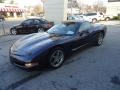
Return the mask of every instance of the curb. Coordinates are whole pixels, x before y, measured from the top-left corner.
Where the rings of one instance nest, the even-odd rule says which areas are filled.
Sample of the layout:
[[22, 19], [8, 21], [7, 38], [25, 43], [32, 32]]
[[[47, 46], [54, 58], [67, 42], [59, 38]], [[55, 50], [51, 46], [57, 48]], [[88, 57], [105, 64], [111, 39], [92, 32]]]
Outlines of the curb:
[[101, 23], [99, 24], [111, 25], [120, 25], [120, 21], [103, 21], [98, 23]]

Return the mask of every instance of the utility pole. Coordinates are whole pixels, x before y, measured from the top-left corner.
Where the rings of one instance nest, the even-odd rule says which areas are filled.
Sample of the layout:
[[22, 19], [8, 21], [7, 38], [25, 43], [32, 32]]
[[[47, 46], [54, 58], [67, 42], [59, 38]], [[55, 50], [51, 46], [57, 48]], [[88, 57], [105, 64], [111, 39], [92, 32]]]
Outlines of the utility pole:
[[44, 3], [45, 5], [45, 0], [41, 0], [41, 1], [43, 4], [43, 17], [45, 13], [45, 7]]
[[71, 0], [71, 15], [73, 15], [73, 0]]

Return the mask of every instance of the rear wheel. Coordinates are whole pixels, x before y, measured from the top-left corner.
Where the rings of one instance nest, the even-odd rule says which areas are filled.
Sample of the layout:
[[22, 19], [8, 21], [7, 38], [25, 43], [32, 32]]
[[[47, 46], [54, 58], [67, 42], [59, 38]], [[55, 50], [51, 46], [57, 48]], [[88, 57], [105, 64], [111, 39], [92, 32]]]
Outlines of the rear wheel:
[[62, 48], [56, 47], [58, 48], [54, 48], [50, 53], [48, 59], [49, 60], [48, 63], [50, 67], [55, 69], [59, 67], [63, 64], [65, 57], [64, 52]]
[[104, 20], [109, 21], [111, 19], [108, 17]]
[[12, 35], [17, 35], [18, 34], [16, 29], [11, 29], [11, 31], [10, 31]]
[[97, 39], [95, 43], [96, 46], [99, 46], [103, 44], [103, 42], [104, 34], [101, 32], [100, 32], [97, 37]]
[[93, 20], [92, 18], [92, 23], [96, 23], [97, 21], [97, 19], [95, 17]]

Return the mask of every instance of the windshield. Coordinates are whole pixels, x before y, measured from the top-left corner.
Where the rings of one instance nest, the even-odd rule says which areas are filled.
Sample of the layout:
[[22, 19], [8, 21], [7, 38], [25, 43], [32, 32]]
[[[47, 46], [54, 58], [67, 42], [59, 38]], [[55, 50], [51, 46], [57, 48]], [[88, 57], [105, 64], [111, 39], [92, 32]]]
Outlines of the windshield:
[[89, 16], [98, 15], [96, 13], [88, 13], [83, 15], [87, 16]]
[[66, 35], [73, 35], [75, 33], [76, 29], [75, 24], [59, 24], [52, 27], [52, 28], [48, 30], [48, 33], [53, 34]]
[[29, 25], [33, 23], [33, 20], [29, 19], [30, 20], [26, 20], [21, 23], [23, 25]]

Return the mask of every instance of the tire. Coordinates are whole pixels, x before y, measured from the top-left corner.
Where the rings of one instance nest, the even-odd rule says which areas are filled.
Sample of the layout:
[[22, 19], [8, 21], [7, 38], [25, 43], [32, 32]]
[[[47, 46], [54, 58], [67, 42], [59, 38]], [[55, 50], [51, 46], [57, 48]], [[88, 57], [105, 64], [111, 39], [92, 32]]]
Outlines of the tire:
[[97, 19], [95, 17], [93, 20], [92, 18], [92, 23], [96, 23], [97, 21]]
[[99, 46], [103, 44], [104, 34], [101, 32], [97, 35], [97, 39], [95, 43], [96, 46]]
[[109, 21], [111, 19], [108, 17], [104, 19], [106, 20], [104, 21]]
[[38, 34], [40, 32], [44, 32], [44, 29], [42, 28], [38, 28]]
[[17, 30], [13, 28], [13, 29], [10, 30], [11, 34], [13, 35], [17, 35], [18, 34]]
[[63, 63], [65, 59], [65, 55], [63, 49], [59, 47], [55, 47], [57, 48], [52, 49], [48, 56], [48, 63], [51, 68], [56, 69], [60, 67]]

